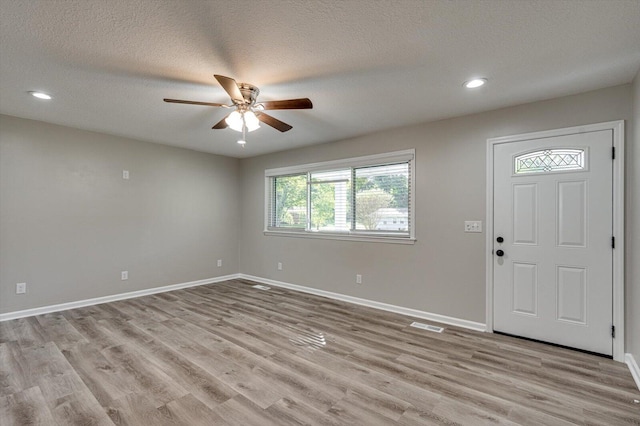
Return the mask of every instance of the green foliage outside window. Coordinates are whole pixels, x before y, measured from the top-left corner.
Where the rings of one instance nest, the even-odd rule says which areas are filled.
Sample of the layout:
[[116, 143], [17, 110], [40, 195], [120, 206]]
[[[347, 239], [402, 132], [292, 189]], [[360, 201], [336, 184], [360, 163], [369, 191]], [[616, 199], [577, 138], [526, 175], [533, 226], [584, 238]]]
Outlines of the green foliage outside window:
[[274, 178], [275, 188], [275, 226], [279, 227], [306, 228], [307, 216], [307, 174], [303, 175], [287, 176], [278, 177]]

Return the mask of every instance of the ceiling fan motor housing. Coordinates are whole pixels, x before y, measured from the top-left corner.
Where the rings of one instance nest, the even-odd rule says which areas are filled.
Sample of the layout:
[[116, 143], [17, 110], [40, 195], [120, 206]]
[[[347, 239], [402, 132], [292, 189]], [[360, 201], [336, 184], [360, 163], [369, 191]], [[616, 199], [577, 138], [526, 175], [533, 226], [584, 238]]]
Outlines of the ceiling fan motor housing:
[[246, 103], [250, 105], [254, 104], [260, 91], [256, 86], [246, 83], [238, 83], [238, 87], [244, 98]]

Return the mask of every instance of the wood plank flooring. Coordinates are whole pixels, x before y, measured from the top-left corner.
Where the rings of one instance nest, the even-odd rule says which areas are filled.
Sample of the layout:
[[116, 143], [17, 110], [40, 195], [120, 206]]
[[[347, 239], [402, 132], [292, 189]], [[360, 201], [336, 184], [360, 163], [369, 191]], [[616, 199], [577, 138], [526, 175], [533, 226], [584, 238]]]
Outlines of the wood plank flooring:
[[250, 281], [235, 280], [221, 283], [0, 323], [0, 424], [7, 425], [326, 425], [640, 425], [640, 395], [626, 366], [611, 360], [533, 342], [446, 326], [442, 334], [409, 327], [412, 318], [278, 288], [257, 290]]

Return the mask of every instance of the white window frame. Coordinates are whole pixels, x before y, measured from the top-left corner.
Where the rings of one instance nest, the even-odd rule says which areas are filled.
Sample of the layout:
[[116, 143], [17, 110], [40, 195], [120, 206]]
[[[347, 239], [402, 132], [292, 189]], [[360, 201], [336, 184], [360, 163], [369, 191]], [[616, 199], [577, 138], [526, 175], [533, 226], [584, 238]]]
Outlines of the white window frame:
[[[390, 243], [409, 244], [414, 244], [416, 240], [415, 233], [415, 149], [400, 151], [322, 162], [270, 169], [265, 170], [264, 235], [309, 238]], [[404, 162], [409, 163], [409, 221], [409, 233], [401, 236], [396, 233], [370, 232], [361, 230], [353, 231], [331, 232], [324, 231], [318, 232], [305, 229], [285, 229], [269, 227], [269, 223], [272, 191], [271, 184], [274, 177], [324, 171], [338, 170], [344, 168], [355, 168], [375, 166], [380, 166]]]

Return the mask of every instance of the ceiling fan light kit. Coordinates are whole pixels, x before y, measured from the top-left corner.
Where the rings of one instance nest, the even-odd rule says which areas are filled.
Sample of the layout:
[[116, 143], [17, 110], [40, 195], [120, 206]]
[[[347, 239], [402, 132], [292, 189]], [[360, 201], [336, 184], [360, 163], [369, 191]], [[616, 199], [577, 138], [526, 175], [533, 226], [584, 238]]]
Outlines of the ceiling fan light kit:
[[277, 101], [268, 101], [261, 103], [257, 103], [257, 98], [260, 92], [256, 86], [246, 83], [238, 83], [232, 78], [219, 75], [213, 75], [231, 98], [232, 105], [205, 102], [170, 99], [165, 98], [164, 102], [231, 108], [236, 108], [211, 128], [214, 129], [224, 129], [228, 127], [243, 134], [243, 138], [237, 141], [243, 148], [246, 143], [245, 132], [251, 132], [259, 128], [261, 122], [282, 132], [290, 130], [291, 126], [265, 113], [266, 110], [301, 109], [309, 109], [313, 107], [312, 102], [307, 98], [293, 99]]
[[248, 132], [252, 132], [260, 127], [259, 121], [257, 117], [253, 111], [240, 112], [237, 110], [231, 113], [226, 117], [225, 121], [229, 127], [233, 130], [240, 132], [246, 127]]

